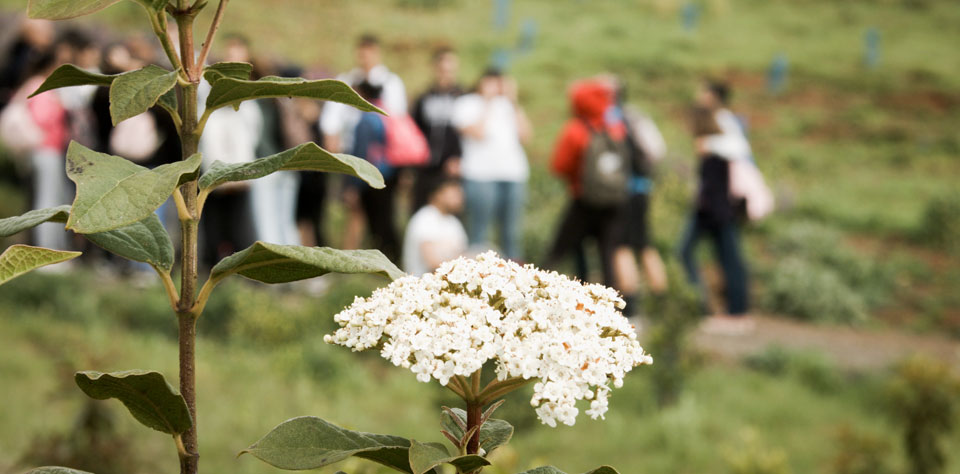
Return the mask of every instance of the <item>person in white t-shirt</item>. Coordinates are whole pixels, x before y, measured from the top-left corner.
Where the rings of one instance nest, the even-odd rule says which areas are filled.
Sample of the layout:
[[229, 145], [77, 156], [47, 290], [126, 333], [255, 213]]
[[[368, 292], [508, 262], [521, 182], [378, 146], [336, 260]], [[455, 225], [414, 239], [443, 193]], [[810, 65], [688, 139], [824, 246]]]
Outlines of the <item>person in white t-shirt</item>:
[[499, 243], [503, 254], [510, 259], [521, 259], [520, 238], [529, 167], [523, 145], [531, 135], [531, 126], [517, 100], [517, 83], [491, 68], [481, 76], [475, 92], [458, 98], [453, 110], [452, 123], [461, 132], [462, 150], [460, 170], [463, 178], [466, 201], [466, 220], [470, 245], [489, 245], [489, 229], [492, 222], [499, 222]]
[[467, 235], [457, 215], [463, 208], [463, 191], [459, 182], [450, 178], [437, 181], [429, 195], [428, 204], [419, 209], [412, 217], [408, 223], [403, 244], [402, 264], [405, 271], [412, 275], [419, 276], [433, 271], [444, 262], [462, 255], [468, 248]]
[[[380, 106], [390, 115], [407, 114], [408, 108], [405, 87], [403, 81], [383, 64], [379, 37], [366, 33], [359, 38], [356, 48], [356, 67], [348, 72], [340, 75], [336, 78], [354, 87], [365, 81], [382, 89]], [[320, 127], [323, 134], [325, 148], [333, 152], [341, 152], [352, 149], [353, 144], [353, 131], [360, 119], [361, 111], [351, 106], [335, 102], [326, 102], [320, 118]]]

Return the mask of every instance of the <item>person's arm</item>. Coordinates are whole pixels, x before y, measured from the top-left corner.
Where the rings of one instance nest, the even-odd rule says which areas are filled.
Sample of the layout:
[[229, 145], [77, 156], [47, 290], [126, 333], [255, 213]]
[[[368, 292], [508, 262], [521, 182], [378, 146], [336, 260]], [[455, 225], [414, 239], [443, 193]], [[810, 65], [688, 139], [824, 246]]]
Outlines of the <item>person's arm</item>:
[[519, 139], [522, 144], [528, 144], [532, 138], [533, 132], [533, 127], [524, 110], [519, 104], [515, 103], [516, 119]]
[[571, 183], [576, 180], [579, 173], [580, 164], [585, 146], [586, 146], [583, 127], [572, 119], [564, 127], [556, 142], [552, 156], [551, 167], [553, 172], [560, 177]]
[[426, 265], [429, 271], [433, 271], [445, 262], [459, 256], [460, 250], [442, 242], [436, 241], [425, 241], [420, 244], [420, 251], [422, 260]]
[[486, 132], [486, 124], [489, 112], [489, 102], [484, 99], [480, 113], [476, 120], [467, 125], [460, 127], [459, 130], [462, 135], [478, 140], [483, 140]]

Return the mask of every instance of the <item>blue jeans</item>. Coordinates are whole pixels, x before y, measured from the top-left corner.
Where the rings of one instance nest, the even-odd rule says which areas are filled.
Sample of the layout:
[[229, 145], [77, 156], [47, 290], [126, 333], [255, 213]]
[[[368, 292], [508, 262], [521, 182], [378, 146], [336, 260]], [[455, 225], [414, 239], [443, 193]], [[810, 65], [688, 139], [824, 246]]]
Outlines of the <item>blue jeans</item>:
[[477, 181], [465, 179], [464, 184], [466, 212], [466, 228], [470, 245], [490, 245], [489, 235], [491, 223], [495, 220], [499, 222], [499, 243], [505, 257], [516, 260], [522, 258], [521, 241], [522, 224], [526, 195], [526, 183], [510, 181]]
[[739, 234], [736, 223], [732, 221], [724, 223], [714, 223], [695, 212], [691, 217], [681, 245], [681, 257], [689, 282], [695, 286], [700, 293], [702, 302], [706, 310], [706, 290], [701, 280], [696, 260], [696, 249], [699, 239], [703, 236], [707, 236], [712, 240], [723, 271], [726, 289], [727, 314], [732, 315], [740, 315], [747, 312], [748, 302], [747, 269], [742, 255]]

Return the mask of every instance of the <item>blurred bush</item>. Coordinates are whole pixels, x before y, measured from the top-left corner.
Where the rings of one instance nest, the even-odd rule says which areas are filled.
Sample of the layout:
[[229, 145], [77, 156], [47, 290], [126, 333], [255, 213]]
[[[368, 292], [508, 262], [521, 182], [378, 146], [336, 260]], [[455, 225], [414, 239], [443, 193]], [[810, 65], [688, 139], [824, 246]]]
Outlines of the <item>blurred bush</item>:
[[741, 431], [735, 444], [726, 446], [724, 457], [730, 474], [788, 474], [792, 472], [790, 468], [787, 453], [783, 449], [770, 447], [764, 441], [757, 431], [751, 428], [746, 428]]
[[882, 437], [869, 433], [857, 431], [852, 426], [845, 424], [839, 426], [834, 436], [836, 447], [836, 454], [831, 462], [831, 471], [835, 474], [888, 474], [892, 472], [888, 464], [889, 443]]
[[141, 461], [137, 461], [132, 452], [128, 440], [115, 429], [113, 414], [103, 401], [87, 400], [71, 431], [62, 434], [58, 433], [35, 439], [30, 448], [22, 457], [19, 464], [25, 466], [60, 465], [103, 474], [128, 474], [145, 471]]
[[685, 379], [695, 364], [695, 355], [688, 341], [689, 334], [700, 321], [702, 311], [697, 293], [684, 281], [676, 264], [672, 261], [668, 267], [669, 290], [662, 294], [651, 294], [646, 299], [646, 314], [650, 315], [649, 328], [644, 328], [648, 333], [645, 343], [645, 350], [654, 357], [654, 364], [649, 368], [657, 400], [661, 406], [671, 405], [676, 401], [682, 389]]
[[767, 284], [761, 304], [770, 311], [816, 321], [855, 323], [864, 322], [867, 317], [867, 306], [863, 297], [847, 284], [837, 271], [822, 265], [798, 258], [789, 257], [777, 263]]
[[866, 319], [868, 310], [888, 302], [894, 283], [893, 268], [858, 253], [844, 244], [843, 235], [835, 229], [812, 221], [795, 221], [772, 227], [767, 237], [769, 250], [775, 257], [774, 263], [761, 269], [762, 280], [766, 282], [760, 302], [766, 310], [812, 320], [851, 323], [861, 322]]
[[935, 474], [944, 472], [947, 461], [943, 445], [945, 440], [953, 429], [960, 407], [960, 382], [950, 366], [941, 362], [920, 356], [914, 356], [900, 363], [896, 368], [889, 387], [889, 407], [892, 417], [901, 424], [904, 447], [912, 474]]
[[935, 197], [929, 200], [926, 205], [923, 218], [917, 232], [917, 239], [922, 242], [933, 247], [951, 252], [960, 252], [960, 192], [952, 191]]
[[811, 351], [790, 351], [776, 345], [771, 345], [761, 352], [749, 355], [744, 361], [746, 366], [763, 373], [776, 376], [789, 376], [795, 378], [815, 392], [827, 394], [836, 392], [843, 386], [843, 375], [829, 358], [820, 353]]

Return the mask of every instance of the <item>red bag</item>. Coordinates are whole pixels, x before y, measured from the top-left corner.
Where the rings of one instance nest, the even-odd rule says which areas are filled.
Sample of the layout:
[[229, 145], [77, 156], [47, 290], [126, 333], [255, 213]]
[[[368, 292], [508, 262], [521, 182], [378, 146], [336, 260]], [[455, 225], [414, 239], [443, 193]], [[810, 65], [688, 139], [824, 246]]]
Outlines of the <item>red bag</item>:
[[406, 114], [399, 114], [385, 117], [384, 122], [386, 133], [386, 153], [387, 163], [394, 167], [401, 167], [422, 166], [428, 163], [430, 156], [429, 146], [425, 138], [410, 115]]

